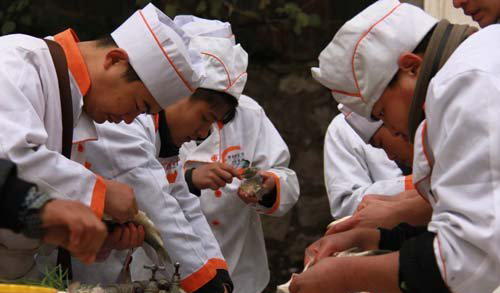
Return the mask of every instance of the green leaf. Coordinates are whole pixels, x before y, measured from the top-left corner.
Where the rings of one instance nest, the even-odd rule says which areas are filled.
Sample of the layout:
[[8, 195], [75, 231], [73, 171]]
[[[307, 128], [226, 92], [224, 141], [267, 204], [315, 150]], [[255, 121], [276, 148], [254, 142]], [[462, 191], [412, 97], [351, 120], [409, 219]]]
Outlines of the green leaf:
[[12, 21], [6, 21], [2, 26], [1, 30], [3, 35], [8, 34], [14, 31], [16, 27], [16, 23], [15, 23]]
[[166, 4], [164, 8], [164, 12], [170, 17], [172, 18], [176, 16], [176, 14], [178, 6], [177, 4]]
[[204, 13], [207, 9], [207, 5], [205, 1], [199, 1], [199, 3], [197, 7], [196, 8], [196, 13], [200, 14]]

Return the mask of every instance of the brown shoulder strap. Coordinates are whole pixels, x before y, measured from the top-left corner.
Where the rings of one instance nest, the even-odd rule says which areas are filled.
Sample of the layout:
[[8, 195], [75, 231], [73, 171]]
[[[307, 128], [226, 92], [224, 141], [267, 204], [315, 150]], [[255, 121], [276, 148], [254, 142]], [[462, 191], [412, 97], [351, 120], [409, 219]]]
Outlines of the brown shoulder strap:
[[57, 74], [60, 96], [62, 123], [62, 154], [69, 159], [71, 158], [71, 154], [73, 130], [73, 114], [72, 101], [69, 77], [68, 68], [65, 54], [61, 46], [57, 42], [44, 39], [48, 46], [55, 68]]
[[[44, 39], [49, 49], [55, 68], [57, 74], [61, 108], [62, 124], [62, 154], [69, 159], [71, 158], [72, 141], [73, 133], [73, 114], [72, 101], [69, 77], [68, 68], [65, 54], [63, 49], [57, 42], [45, 39]], [[60, 247], [58, 249], [57, 264], [60, 265], [62, 270], [66, 272], [68, 280], [72, 280], [72, 272], [71, 257], [70, 252]]]

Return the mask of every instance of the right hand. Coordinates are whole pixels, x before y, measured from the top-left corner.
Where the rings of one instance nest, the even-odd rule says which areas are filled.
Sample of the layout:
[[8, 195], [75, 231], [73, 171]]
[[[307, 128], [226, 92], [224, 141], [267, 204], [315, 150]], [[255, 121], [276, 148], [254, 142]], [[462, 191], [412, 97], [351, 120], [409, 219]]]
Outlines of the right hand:
[[133, 218], [138, 211], [138, 209], [133, 189], [129, 185], [115, 181], [109, 180], [104, 180], [106, 185], [105, 206], [104, 211], [107, 215], [111, 216], [114, 220], [120, 223], [124, 223], [133, 219]]
[[310, 266], [326, 257], [332, 256], [335, 252], [341, 252], [348, 249], [356, 247], [362, 250], [370, 250], [377, 249], [380, 238], [380, 232], [376, 229], [367, 229], [359, 228], [340, 233], [324, 236], [306, 248], [304, 260], [304, 266], [311, 262]]
[[97, 254], [107, 236], [107, 230], [102, 221], [97, 218], [90, 208], [79, 202], [70, 200], [55, 199], [45, 204], [40, 211], [40, 215], [42, 222], [42, 226], [45, 231], [43, 241], [47, 243], [61, 246], [65, 248], [81, 261], [87, 264], [94, 262]]
[[209, 188], [213, 190], [217, 190], [222, 187], [224, 187], [227, 183], [231, 183], [234, 177], [240, 177], [238, 170], [229, 164], [216, 162], [216, 163], [205, 164], [200, 166], [193, 170], [192, 175], [192, 181], [195, 186], [200, 190]]
[[100, 251], [99, 251], [96, 261], [104, 261], [110, 254], [112, 250], [121, 250], [132, 249], [140, 246], [143, 244], [145, 236], [145, 231], [143, 226], [139, 225], [129, 222], [129, 223], [121, 225], [116, 226], [106, 239]]

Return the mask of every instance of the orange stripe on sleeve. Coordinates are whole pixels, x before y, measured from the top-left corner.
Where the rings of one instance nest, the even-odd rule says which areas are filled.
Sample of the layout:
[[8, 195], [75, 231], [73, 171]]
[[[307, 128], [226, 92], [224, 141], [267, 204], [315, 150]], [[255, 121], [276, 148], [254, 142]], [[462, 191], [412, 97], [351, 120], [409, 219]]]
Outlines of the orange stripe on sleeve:
[[270, 210], [263, 212], [266, 214], [271, 214], [275, 212], [278, 208], [280, 204], [280, 202], [281, 190], [279, 177], [275, 174], [271, 172], [266, 172], [266, 174], [268, 174], [272, 176], [274, 178], [276, 187], [276, 199], [274, 204], [271, 208]]
[[405, 191], [411, 190], [415, 189], [415, 186], [413, 184], [413, 180], [412, 175], [407, 175], [409, 176], [405, 176], [404, 185]]
[[228, 267], [226, 262], [224, 259], [214, 258], [213, 258], [209, 260], [209, 261], [215, 269], [221, 269], [228, 270]]
[[103, 215], [105, 203], [105, 200], [106, 186], [102, 177], [98, 175], [96, 175], [96, 180], [92, 196], [91, 204], [91, 208], [98, 218], [101, 219]]
[[190, 293], [196, 291], [202, 287], [216, 276], [216, 270], [213, 265], [209, 260], [206, 264], [197, 271], [184, 279], [180, 283], [182, 288], [186, 293]]

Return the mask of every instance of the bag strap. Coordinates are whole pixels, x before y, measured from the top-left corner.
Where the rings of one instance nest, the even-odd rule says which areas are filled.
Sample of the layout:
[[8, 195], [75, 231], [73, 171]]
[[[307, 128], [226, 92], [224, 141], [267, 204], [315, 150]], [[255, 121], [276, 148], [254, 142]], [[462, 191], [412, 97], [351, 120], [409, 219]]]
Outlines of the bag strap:
[[57, 42], [45, 39], [52, 57], [57, 75], [59, 88], [62, 120], [62, 154], [69, 159], [71, 158], [72, 141], [73, 133], [73, 112], [72, 101], [69, 77], [68, 68], [65, 54], [63, 49]]
[[[68, 68], [65, 54], [63, 49], [57, 42], [45, 39], [44, 39], [49, 49], [55, 68], [57, 74], [61, 108], [62, 124], [62, 153], [66, 158], [71, 159], [71, 155], [73, 132], [73, 114], [72, 101], [69, 77]], [[72, 275], [71, 254], [65, 249], [58, 246], [57, 265], [61, 266], [62, 272], [66, 271], [68, 280], [72, 280]]]
[[416, 130], [420, 124], [425, 118], [424, 105], [428, 87], [431, 80], [441, 68], [459, 45], [470, 35], [477, 31], [477, 28], [471, 26], [451, 24], [448, 20], [444, 19], [437, 24], [431, 37], [427, 48], [425, 52], [424, 59], [422, 66], [416, 85], [409, 113], [409, 118], [408, 122], [410, 142], [413, 143]]

